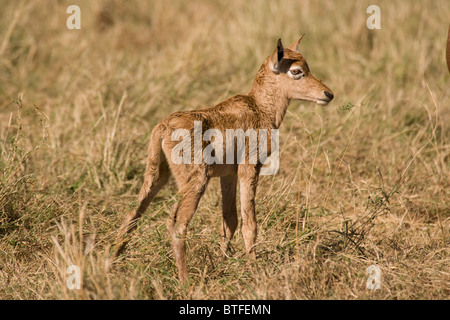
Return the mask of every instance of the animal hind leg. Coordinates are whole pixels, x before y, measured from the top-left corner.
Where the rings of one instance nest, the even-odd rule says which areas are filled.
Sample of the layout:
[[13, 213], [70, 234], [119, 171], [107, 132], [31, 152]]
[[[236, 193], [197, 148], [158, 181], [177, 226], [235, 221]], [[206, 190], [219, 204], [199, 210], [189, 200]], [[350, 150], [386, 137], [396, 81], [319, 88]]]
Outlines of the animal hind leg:
[[125, 239], [127, 235], [133, 231], [136, 227], [137, 222], [157, 194], [167, 183], [170, 177], [170, 170], [166, 160], [164, 159], [159, 166], [157, 175], [148, 170], [145, 175], [144, 182], [138, 197], [139, 204], [137, 209], [129, 212], [126, 216], [119, 230], [116, 242], [114, 258], [121, 254], [125, 247], [128, 241]]
[[186, 258], [186, 243], [187, 227], [195, 212], [208, 182], [206, 175], [200, 175], [189, 180], [186, 184], [182, 185], [179, 192], [181, 196], [179, 202], [175, 205], [172, 216], [167, 220], [167, 228], [169, 233], [179, 275], [180, 282], [184, 284], [188, 283], [188, 276]]
[[236, 193], [237, 175], [231, 175], [220, 178], [222, 194], [222, 213], [223, 217], [221, 233], [222, 237], [221, 249], [226, 256], [227, 253], [230, 248], [230, 243], [233, 236], [237, 227], [238, 223], [236, 204]]

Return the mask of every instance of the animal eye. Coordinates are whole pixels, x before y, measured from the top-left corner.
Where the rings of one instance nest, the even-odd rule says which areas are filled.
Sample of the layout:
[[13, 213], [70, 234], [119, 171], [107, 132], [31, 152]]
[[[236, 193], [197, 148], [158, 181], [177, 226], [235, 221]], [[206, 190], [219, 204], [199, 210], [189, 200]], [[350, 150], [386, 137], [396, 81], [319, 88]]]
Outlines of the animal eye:
[[289, 71], [291, 72], [291, 74], [296, 76], [297, 75], [303, 74], [301, 73], [303, 72], [299, 69], [293, 69]]

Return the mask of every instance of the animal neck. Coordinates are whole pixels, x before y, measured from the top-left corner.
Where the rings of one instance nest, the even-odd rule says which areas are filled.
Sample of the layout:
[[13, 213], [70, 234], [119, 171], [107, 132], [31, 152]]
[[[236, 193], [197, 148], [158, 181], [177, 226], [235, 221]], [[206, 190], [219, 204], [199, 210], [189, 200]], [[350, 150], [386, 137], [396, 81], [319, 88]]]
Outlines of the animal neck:
[[269, 118], [274, 128], [279, 128], [284, 117], [290, 101], [282, 87], [279, 84], [279, 82], [276, 76], [270, 69], [266, 61], [261, 67], [257, 74], [251, 89], [248, 95], [254, 98], [258, 106]]

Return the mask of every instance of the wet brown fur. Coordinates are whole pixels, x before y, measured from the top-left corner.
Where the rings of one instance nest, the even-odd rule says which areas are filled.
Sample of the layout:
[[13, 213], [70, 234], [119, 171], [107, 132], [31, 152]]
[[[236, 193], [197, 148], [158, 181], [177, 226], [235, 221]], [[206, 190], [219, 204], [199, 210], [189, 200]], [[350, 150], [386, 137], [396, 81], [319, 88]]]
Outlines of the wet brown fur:
[[[115, 258], [124, 249], [126, 242], [125, 236], [136, 227], [136, 223], [158, 192], [167, 182], [171, 174], [174, 176], [179, 190], [179, 202], [174, 206], [172, 216], [166, 221], [181, 282], [187, 284], [188, 276], [186, 258], [186, 246], [185, 242], [188, 225], [194, 214], [210, 178], [220, 177], [223, 216], [222, 231], [222, 250], [226, 253], [238, 223], [236, 204], [236, 186], [239, 181], [242, 224], [242, 231], [247, 252], [255, 259], [256, 224], [255, 209], [255, 197], [261, 163], [251, 164], [247, 162], [240, 164], [192, 164], [175, 164], [171, 159], [171, 151], [179, 141], [172, 141], [171, 136], [173, 131], [180, 128], [187, 129], [193, 134], [194, 121], [201, 121], [203, 132], [211, 128], [220, 130], [225, 138], [225, 129], [277, 129], [281, 124], [290, 100], [295, 99], [310, 101], [325, 105], [333, 98], [323, 93], [331, 90], [311, 74], [306, 61], [298, 51], [301, 38], [284, 50], [280, 40], [273, 54], [266, 59], [257, 74], [250, 92], [246, 95], [239, 95], [232, 97], [213, 107], [191, 111], [176, 112], [155, 126], [152, 132], [147, 165], [143, 185], [138, 197], [139, 207], [127, 214], [117, 236]], [[299, 80], [293, 79], [286, 74], [294, 66], [302, 67], [305, 77]]]

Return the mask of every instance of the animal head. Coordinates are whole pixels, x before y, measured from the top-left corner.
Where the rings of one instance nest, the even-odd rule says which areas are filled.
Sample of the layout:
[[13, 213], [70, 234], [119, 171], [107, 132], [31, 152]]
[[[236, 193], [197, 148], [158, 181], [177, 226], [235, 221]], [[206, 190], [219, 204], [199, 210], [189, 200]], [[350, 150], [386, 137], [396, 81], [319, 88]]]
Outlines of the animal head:
[[334, 97], [331, 90], [319, 80], [312, 75], [305, 59], [299, 52], [299, 47], [303, 34], [298, 40], [288, 47], [284, 48], [280, 38], [273, 53], [269, 58], [268, 64], [271, 70], [276, 77], [280, 87], [285, 93], [289, 99], [312, 101], [319, 105], [324, 106], [328, 104]]

